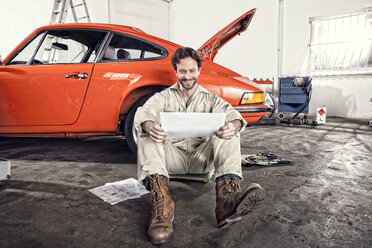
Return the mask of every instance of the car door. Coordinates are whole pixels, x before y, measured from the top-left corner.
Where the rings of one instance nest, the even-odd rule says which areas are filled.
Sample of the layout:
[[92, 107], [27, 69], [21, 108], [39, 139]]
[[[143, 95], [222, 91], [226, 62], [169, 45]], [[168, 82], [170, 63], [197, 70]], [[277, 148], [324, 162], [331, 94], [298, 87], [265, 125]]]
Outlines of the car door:
[[72, 124], [77, 120], [82, 107], [91, 76], [94, 64], [91, 57], [95, 54], [93, 46], [103, 40], [106, 32], [90, 30], [78, 30], [47, 30], [37, 34], [0, 67], [0, 125], [65, 125]]

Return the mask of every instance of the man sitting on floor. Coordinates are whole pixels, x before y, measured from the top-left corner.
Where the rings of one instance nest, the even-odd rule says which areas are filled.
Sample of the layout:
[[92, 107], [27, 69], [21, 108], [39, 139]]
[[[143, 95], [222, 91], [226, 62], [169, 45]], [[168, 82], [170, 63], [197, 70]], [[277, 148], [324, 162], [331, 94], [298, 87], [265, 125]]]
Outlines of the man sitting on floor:
[[[153, 204], [152, 213], [148, 231], [151, 241], [155, 244], [165, 243], [173, 233], [174, 203], [168, 189], [169, 174], [201, 174], [215, 171], [216, 191], [216, 206], [215, 213], [219, 227], [241, 220], [241, 215], [245, 214], [259, 201], [263, 200], [264, 190], [260, 185], [253, 183], [244, 189], [240, 191], [240, 182], [242, 178], [240, 143], [240, 134], [245, 128], [246, 122], [239, 113], [228, 102], [206, 90], [196, 82], [200, 73], [202, 60], [196, 51], [191, 48], [179, 48], [172, 57], [172, 63], [178, 78], [178, 82], [152, 97], [137, 111], [134, 122], [138, 133], [138, 181], [143, 182], [147, 189], [151, 191]], [[226, 113], [226, 122], [214, 136], [167, 140], [167, 132], [160, 125], [160, 112], [192, 112], [215, 113]]]

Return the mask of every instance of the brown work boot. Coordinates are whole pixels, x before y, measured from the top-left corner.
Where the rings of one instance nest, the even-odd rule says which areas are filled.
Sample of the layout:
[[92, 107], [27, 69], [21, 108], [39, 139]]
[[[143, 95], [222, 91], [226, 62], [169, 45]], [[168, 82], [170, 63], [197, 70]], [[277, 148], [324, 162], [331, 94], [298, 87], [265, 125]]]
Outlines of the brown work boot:
[[264, 199], [265, 195], [265, 191], [259, 184], [253, 183], [248, 186], [244, 190], [240, 191], [240, 187], [239, 183], [236, 179], [230, 178], [225, 178], [216, 183], [216, 207], [215, 211], [218, 225], [220, 228], [226, 224], [230, 224], [241, 220], [241, 216], [245, 215], [255, 206]]
[[173, 227], [172, 223], [174, 216], [174, 203], [169, 192], [166, 181], [162, 177], [156, 174], [149, 177], [150, 184], [153, 204], [152, 211], [152, 215], [148, 229], [148, 233], [153, 244], [161, 244], [167, 242], [171, 235], [173, 231]]

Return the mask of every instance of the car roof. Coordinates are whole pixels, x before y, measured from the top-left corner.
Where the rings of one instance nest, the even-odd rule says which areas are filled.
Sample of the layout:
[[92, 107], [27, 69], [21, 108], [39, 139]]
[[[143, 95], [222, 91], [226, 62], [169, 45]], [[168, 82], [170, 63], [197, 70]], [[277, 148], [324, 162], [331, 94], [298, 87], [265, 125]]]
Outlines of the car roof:
[[65, 23], [63, 24], [55, 24], [42, 26], [35, 30], [37, 32], [48, 29], [54, 29], [75, 28], [97, 29], [106, 30], [120, 32], [124, 32], [130, 34], [143, 37], [146, 37], [150, 39], [159, 41], [167, 44], [175, 48], [181, 47], [181, 46], [177, 44], [161, 38], [145, 33], [144, 31], [138, 28], [129, 26], [115, 24], [95, 23]]
[[145, 33], [144, 31], [138, 28], [129, 26], [115, 24], [95, 23], [65, 23], [61, 24], [55, 24], [47, 25], [40, 27], [40, 29], [44, 29], [63, 28], [95, 28], [100, 29], [115, 30], [119, 30], [129, 32]]

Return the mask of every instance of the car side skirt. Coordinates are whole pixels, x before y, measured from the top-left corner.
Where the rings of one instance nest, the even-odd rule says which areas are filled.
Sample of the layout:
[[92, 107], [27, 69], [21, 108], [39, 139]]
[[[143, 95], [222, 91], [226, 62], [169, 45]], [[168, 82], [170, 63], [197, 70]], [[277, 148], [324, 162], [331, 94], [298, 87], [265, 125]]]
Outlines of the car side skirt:
[[34, 137], [53, 138], [57, 138], [72, 137], [81, 138], [95, 136], [112, 136], [119, 135], [114, 132], [59, 132], [53, 133], [55, 132], [51, 133], [0, 133], [0, 137]]

